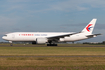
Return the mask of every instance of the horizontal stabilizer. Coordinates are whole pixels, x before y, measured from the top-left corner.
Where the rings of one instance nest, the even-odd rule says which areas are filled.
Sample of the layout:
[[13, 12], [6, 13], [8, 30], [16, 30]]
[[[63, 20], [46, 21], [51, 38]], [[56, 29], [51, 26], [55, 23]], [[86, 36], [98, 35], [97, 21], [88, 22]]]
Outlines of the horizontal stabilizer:
[[91, 35], [87, 35], [86, 37], [90, 38], [95, 37], [99, 35], [103, 35], [101, 34], [95, 34]]

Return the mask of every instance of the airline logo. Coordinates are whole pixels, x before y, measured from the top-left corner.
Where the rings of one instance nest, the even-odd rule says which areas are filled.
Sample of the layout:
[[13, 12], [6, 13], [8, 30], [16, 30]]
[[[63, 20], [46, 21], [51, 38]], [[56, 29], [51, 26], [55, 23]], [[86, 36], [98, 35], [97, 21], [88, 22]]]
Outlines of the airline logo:
[[92, 24], [89, 24], [86, 28], [86, 29], [89, 33], [92, 27], [93, 28], [92, 26], [91, 28]]

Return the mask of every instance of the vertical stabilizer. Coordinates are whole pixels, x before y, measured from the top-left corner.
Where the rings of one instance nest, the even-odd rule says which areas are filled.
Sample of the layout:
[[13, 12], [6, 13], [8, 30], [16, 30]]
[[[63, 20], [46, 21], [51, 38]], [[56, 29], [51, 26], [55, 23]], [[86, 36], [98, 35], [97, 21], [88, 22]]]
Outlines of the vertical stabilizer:
[[98, 19], [94, 19], [81, 31], [84, 33], [88, 34], [92, 34], [95, 24], [97, 20]]

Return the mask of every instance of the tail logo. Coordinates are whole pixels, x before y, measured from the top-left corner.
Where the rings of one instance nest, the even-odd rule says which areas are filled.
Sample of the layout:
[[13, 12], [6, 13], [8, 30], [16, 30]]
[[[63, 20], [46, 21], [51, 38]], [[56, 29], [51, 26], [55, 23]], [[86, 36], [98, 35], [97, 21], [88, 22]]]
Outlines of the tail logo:
[[91, 28], [94, 28], [89, 26], [92, 26], [92, 24], [89, 24], [86, 28], [87, 31], [90, 32]]

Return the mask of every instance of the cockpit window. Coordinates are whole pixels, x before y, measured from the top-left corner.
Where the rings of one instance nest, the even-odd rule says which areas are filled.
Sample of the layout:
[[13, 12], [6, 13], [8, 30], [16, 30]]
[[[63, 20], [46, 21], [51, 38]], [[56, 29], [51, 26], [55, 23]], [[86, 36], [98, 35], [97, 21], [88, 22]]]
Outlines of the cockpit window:
[[6, 36], [8, 35], [3, 35]]

